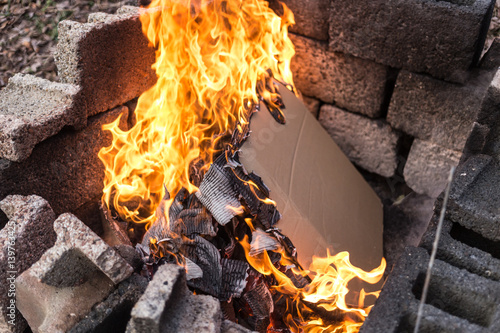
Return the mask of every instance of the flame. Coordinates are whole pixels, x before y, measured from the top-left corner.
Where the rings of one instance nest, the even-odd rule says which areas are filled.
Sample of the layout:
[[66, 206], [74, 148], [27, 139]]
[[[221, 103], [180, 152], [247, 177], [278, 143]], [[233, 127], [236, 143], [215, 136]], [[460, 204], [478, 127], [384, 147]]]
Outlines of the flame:
[[140, 96], [135, 113], [137, 122], [129, 131], [123, 131], [118, 127], [119, 119], [102, 127], [111, 132], [113, 138], [111, 146], [102, 149], [98, 154], [105, 166], [103, 201], [115, 210], [123, 220], [149, 224], [155, 220], [154, 212], [165, 194], [165, 186], [169, 193], [176, 193], [184, 187], [191, 193], [198, 189], [189, 179], [190, 166], [201, 159], [203, 172], [209, 166], [217, 149], [217, 144], [221, 137], [247, 122], [246, 115], [251, 107], [259, 101], [259, 94], [268, 101], [273, 101], [272, 77], [293, 86], [290, 61], [295, 52], [288, 35], [288, 26], [294, 23], [292, 13], [284, 6], [284, 14], [281, 18], [275, 14], [264, 0], [200, 0], [196, 1], [154, 0], [147, 9], [142, 9], [140, 18], [144, 34], [156, 49], [156, 60], [153, 66], [158, 77], [157, 84]]
[[[280, 293], [290, 297], [292, 304], [288, 309], [285, 321], [289, 328], [294, 332], [306, 332], [310, 333], [323, 332], [358, 332], [364, 320], [369, 313], [371, 306], [364, 307], [364, 300], [367, 295], [378, 297], [380, 291], [367, 293], [362, 289], [358, 298], [358, 307], [351, 307], [346, 304], [346, 296], [349, 292], [348, 285], [351, 280], [357, 278], [371, 284], [377, 283], [382, 277], [386, 267], [385, 259], [383, 257], [380, 266], [368, 272], [354, 266], [350, 262], [348, 252], [341, 252], [332, 256], [328, 250], [326, 257], [313, 257], [309, 270], [293, 269], [294, 273], [299, 276], [306, 277], [311, 281], [304, 287], [300, 288], [296, 286], [289, 277], [272, 263], [267, 251], [255, 256], [250, 256], [250, 246], [247, 235], [240, 243], [244, 248], [247, 260], [258, 272], [266, 276], [272, 275], [278, 283], [272, 287]], [[318, 309], [322, 309], [338, 318], [340, 313], [342, 320], [338, 320], [334, 323], [325, 323], [318, 311], [312, 309], [312, 305]], [[285, 266], [291, 263], [283, 249], [278, 251], [282, 256], [281, 264]], [[296, 316], [291, 315], [296, 312]]]

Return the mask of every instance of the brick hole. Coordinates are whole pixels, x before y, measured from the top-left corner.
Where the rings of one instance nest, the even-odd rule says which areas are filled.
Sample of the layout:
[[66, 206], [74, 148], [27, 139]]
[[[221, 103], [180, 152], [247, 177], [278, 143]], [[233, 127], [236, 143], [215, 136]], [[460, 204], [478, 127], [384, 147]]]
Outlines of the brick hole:
[[112, 332], [121, 333], [126, 331], [127, 324], [131, 317], [131, 313], [132, 309], [135, 304], [133, 301], [127, 301], [113, 308], [113, 312], [100, 323], [92, 332], [97, 333], [107, 333]]
[[[496, 310], [496, 306], [493, 300], [488, 299], [487, 295], [478, 294], [471, 290], [469, 286], [463, 286], [453, 279], [453, 274], [449, 277], [437, 276], [433, 275], [430, 280], [429, 289], [426, 300], [426, 304], [430, 305], [454, 316], [462, 318], [472, 323], [485, 327], [489, 327], [492, 321], [492, 318]], [[416, 298], [420, 300], [425, 279], [425, 273], [420, 273], [416, 280], [412, 291]]]
[[468, 229], [457, 223], [453, 223], [450, 233], [452, 238], [469, 246], [479, 249], [488, 253], [492, 255], [495, 259], [500, 259], [500, 241], [495, 241], [488, 239], [477, 233], [472, 230]]
[[[451, 328], [440, 326], [434, 322], [431, 322], [424, 317], [421, 319], [421, 324], [419, 328], [419, 333], [457, 333], [453, 328]], [[415, 328], [416, 320], [416, 314], [407, 314], [402, 317], [397, 328], [395, 332], [402, 333], [413, 333]]]
[[469, 6], [473, 5], [476, 1], [477, 0], [437, 0], [437, 2], [446, 2], [461, 6]]

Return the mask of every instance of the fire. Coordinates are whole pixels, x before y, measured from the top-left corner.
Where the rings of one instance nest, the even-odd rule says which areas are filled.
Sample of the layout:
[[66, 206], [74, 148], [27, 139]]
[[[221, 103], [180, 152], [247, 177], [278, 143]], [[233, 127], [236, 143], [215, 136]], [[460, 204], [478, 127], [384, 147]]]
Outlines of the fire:
[[135, 113], [137, 122], [128, 132], [118, 129], [119, 120], [105, 126], [113, 135], [112, 145], [100, 151], [99, 156], [106, 168], [103, 200], [109, 207], [113, 207], [123, 220], [149, 224], [155, 220], [154, 212], [165, 194], [165, 188], [171, 193], [176, 193], [184, 187], [191, 193], [198, 189], [189, 178], [190, 168], [196, 161], [202, 161], [205, 171], [212, 161], [221, 137], [247, 121], [247, 112], [254, 103], [259, 103], [259, 96], [272, 101], [273, 85], [269, 83], [272, 78], [292, 84], [292, 76], [289, 65], [295, 50], [288, 36], [288, 26], [293, 23], [293, 16], [286, 6], [283, 17], [277, 16], [264, 0], [200, 0], [196, 1], [154, 0], [147, 10], [142, 10], [140, 18], [144, 34], [156, 49], [156, 61], [153, 66], [158, 77], [157, 84], [140, 96]]
[[[359, 279], [372, 284], [377, 283], [382, 277], [386, 267], [385, 259], [382, 259], [381, 265], [368, 273], [350, 264], [348, 252], [341, 252], [333, 256], [328, 252], [326, 257], [314, 257], [308, 271], [297, 267], [293, 269], [295, 275], [308, 279], [308, 284], [301, 288], [296, 286], [289, 276], [273, 265], [267, 251], [255, 256], [251, 255], [250, 244], [246, 236], [240, 243], [244, 248], [247, 260], [259, 273], [268, 276], [272, 275], [278, 283], [273, 288], [281, 294], [289, 296], [291, 301], [288, 305], [286, 323], [293, 332], [306, 332], [310, 333], [323, 332], [344, 332], [353, 333], [358, 331], [372, 306], [364, 307], [364, 300], [367, 295], [378, 297], [380, 291], [369, 293], [361, 290], [358, 300], [358, 307], [351, 307], [346, 304], [346, 296], [349, 292], [348, 283], [355, 278]], [[285, 267], [292, 263], [281, 248], [276, 251], [282, 255], [281, 265]], [[331, 318], [332, 323], [324, 322], [323, 317]]]
[[[119, 129], [120, 118], [104, 126], [112, 135], [112, 144], [98, 153], [105, 166], [103, 202], [125, 221], [150, 225], [159, 218], [155, 214], [160, 203], [167, 205], [162, 211], [167, 212], [176, 195], [182, 188], [192, 193], [198, 190], [196, 182], [190, 176], [195, 168], [201, 175], [209, 168], [216, 154], [221, 152], [222, 140], [247, 124], [249, 111], [262, 99], [274, 106], [276, 96], [272, 80], [278, 80], [293, 88], [290, 61], [294, 54], [294, 48], [288, 36], [288, 26], [294, 23], [292, 13], [284, 6], [283, 17], [277, 16], [264, 0], [153, 0], [148, 9], [141, 9], [142, 30], [156, 50], [156, 60], [153, 66], [158, 78], [157, 83], [139, 97], [135, 113], [136, 123], [129, 131]], [[347, 284], [356, 277], [373, 284], [381, 278], [385, 267], [385, 261], [376, 269], [368, 273], [351, 265], [347, 252], [324, 258], [315, 258], [309, 270], [302, 270], [294, 259], [289, 257], [284, 248], [280, 247], [276, 250], [282, 255], [281, 267], [295, 265], [296, 274], [309, 282], [305, 287], [296, 287], [290, 278], [273, 264], [266, 251], [251, 257], [249, 240], [241, 240], [248, 262], [261, 274], [273, 276], [277, 283], [273, 288], [292, 300], [284, 320], [293, 332], [356, 332], [371, 308], [363, 306], [364, 292], [360, 296], [360, 306], [354, 309], [346, 304], [345, 297], [349, 291]], [[151, 239], [150, 245], [161, 254], [166, 248], [167, 239]], [[317, 315], [322, 311], [335, 314], [337, 321]], [[244, 207], [230, 207], [237, 214], [244, 213]], [[251, 181], [246, 184], [253, 192], [259, 187]], [[270, 198], [263, 198], [263, 203], [276, 205]], [[250, 218], [247, 223], [252, 231], [256, 230]], [[168, 213], [163, 220], [168, 223]]]

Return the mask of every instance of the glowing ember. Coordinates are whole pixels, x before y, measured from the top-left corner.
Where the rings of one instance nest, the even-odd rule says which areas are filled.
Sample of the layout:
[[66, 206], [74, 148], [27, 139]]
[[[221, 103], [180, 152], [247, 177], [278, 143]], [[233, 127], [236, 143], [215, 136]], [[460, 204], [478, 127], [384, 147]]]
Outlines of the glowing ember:
[[[169, 224], [168, 213], [160, 219], [154, 211], [167, 212], [175, 196], [164, 202], [165, 208], [157, 210], [167, 191], [175, 195], [184, 187], [190, 194], [198, 190], [191, 176], [195, 164], [201, 173], [206, 171], [221, 148], [221, 140], [248, 123], [248, 113], [263, 98], [270, 106], [277, 100], [272, 79], [284, 82], [293, 88], [293, 83], [289, 65], [294, 52], [293, 46], [288, 37], [288, 26], [293, 23], [293, 14], [284, 6], [284, 17], [277, 16], [264, 0], [206, 0], [192, 1], [154, 0], [147, 9], [142, 9], [140, 18], [144, 34], [156, 49], [156, 61], [153, 66], [158, 77], [157, 84], [140, 96], [135, 112], [136, 123], [128, 132], [118, 129], [119, 119], [103, 127], [113, 135], [112, 146], [101, 149], [99, 156], [106, 168], [103, 196], [104, 203], [125, 221], [150, 225], [156, 221]], [[250, 245], [246, 238], [239, 242], [244, 248], [248, 262], [261, 274], [274, 277], [277, 282], [275, 290], [288, 297], [288, 307], [283, 320], [292, 332], [356, 332], [369, 312], [369, 308], [363, 306], [364, 294], [360, 295], [360, 308], [349, 308], [345, 301], [349, 282], [355, 277], [371, 283], [379, 281], [385, 268], [385, 261], [373, 272], [365, 272], [351, 265], [347, 252], [324, 258], [316, 258], [308, 271], [302, 270], [296, 261], [280, 246], [275, 250], [281, 254], [280, 270], [272, 264], [267, 251], [260, 252], [255, 257], [250, 255]], [[283, 271], [283, 267], [295, 265], [294, 272], [309, 283], [299, 289]], [[161, 255], [164, 240], [152, 239], [150, 244]], [[260, 187], [250, 180], [245, 183], [254, 194]], [[245, 210], [243, 206], [235, 210], [235, 214], [242, 214]], [[260, 199], [267, 204], [276, 205], [268, 198]], [[326, 319], [320, 312], [334, 314]], [[246, 222], [254, 230], [251, 219]]]

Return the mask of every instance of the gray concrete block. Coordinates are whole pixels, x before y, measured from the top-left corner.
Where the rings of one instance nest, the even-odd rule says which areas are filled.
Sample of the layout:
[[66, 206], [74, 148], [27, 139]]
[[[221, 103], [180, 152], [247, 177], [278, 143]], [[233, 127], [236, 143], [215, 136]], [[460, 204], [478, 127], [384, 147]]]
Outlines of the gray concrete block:
[[47, 250], [38, 261], [16, 279], [17, 298], [18, 308], [34, 331], [41, 332], [64, 332], [73, 326], [89, 312], [93, 305], [102, 300], [113, 290], [114, 286], [131, 275], [133, 271], [132, 267], [114, 250], [72, 214], [67, 213], [59, 216], [54, 222], [54, 230], [57, 236], [54, 246]]
[[[445, 219], [443, 225], [436, 258], [446, 262], [454, 266], [491, 280], [500, 281], [500, 257], [498, 244], [495, 244], [480, 236], [474, 234], [471, 230], [464, 228], [448, 219]], [[438, 219], [438, 214], [435, 214], [430, 223], [427, 232], [423, 235], [420, 246], [424, 248], [430, 253], [435, 238]]]
[[484, 238], [496, 241], [500, 241], [500, 207], [498, 204], [500, 201], [500, 164], [497, 160], [485, 155], [477, 155], [470, 158], [457, 168], [455, 176], [450, 193], [450, 197], [447, 212], [449, 219], [460, 224], [464, 227], [473, 231], [483, 236]]
[[387, 67], [367, 60], [329, 51], [326, 43], [291, 34], [290, 36], [295, 46], [296, 54], [292, 60], [291, 67], [297, 89], [307, 96], [317, 98], [327, 103], [333, 103], [342, 108], [372, 117], [381, 117], [381, 110], [384, 99], [387, 80], [389, 73]]
[[337, 144], [350, 160], [368, 171], [379, 174], [385, 177], [390, 177], [394, 175], [397, 165], [397, 148], [400, 137], [401, 136], [382, 120], [375, 120], [351, 113], [330, 105], [323, 105], [320, 110], [319, 121]]
[[126, 107], [120, 107], [111, 111], [89, 118], [87, 127], [77, 131], [68, 129], [42, 142], [36, 146], [29, 158], [19, 163], [0, 159], [0, 200], [10, 194], [18, 194], [25, 195], [36, 194], [48, 201], [56, 214], [74, 211], [87, 202], [99, 198], [102, 192], [104, 173], [104, 167], [97, 154], [102, 147], [111, 144], [111, 134], [102, 130], [102, 125], [112, 122], [120, 115], [122, 115], [120, 124], [122, 129], [126, 129], [128, 111]]
[[15, 293], [14, 282], [16, 277], [27, 269], [39, 259], [45, 251], [54, 244], [56, 237], [52, 225], [56, 217], [49, 204], [42, 198], [34, 195], [26, 196], [12, 195], [0, 201], [0, 208], [7, 216], [9, 220], [6, 226], [0, 230], [0, 265], [0, 309], [0, 332], [23, 332], [28, 325], [16, 307], [9, 308], [11, 300], [15, 300]]
[[461, 152], [442, 147], [431, 142], [415, 139], [410, 150], [404, 170], [404, 177], [407, 185], [417, 193], [427, 195], [433, 198], [437, 198], [447, 185], [449, 173], [452, 166], [457, 166], [460, 160]]
[[59, 40], [55, 57], [59, 75], [62, 82], [78, 85], [82, 87], [80, 92], [87, 116], [91, 116], [122, 104], [138, 96], [156, 82], [156, 76], [151, 67], [155, 59], [154, 49], [148, 46], [148, 40], [143, 34], [137, 13], [129, 13], [114, 15], [100, 13], [91, 15], [88, 23], [80, 23], [67, 20], [59, 23]]
[[500, 107], [499, 109], [500, 101], [500, 71], [497, 71], [487, 91], [486, 97], [484, 98], [478, 118], [477, 122], [489, 129], [485, 139], [485, 141], [482, 153], [495, 157], [496, 159], [500, 161]]
[[[328, 40], [329, 36], [329, 24], [330, 0], [283, 0], [282, 2], [291, 10], [294, 16], [295, 22], [289, 29], [291, 32], [319, 40]], [[280, 15], [284, 12], [278, 0], [268, 0], [271, 8]]]
[[221, 333], [257, 333], [255, 332], [245, 328], [242, 326], [229, 320], [225, 320], [222, 322]]
[[185, 270], [178, 265], [166, 264], [160, 266], [153, 279], [149, 284], [144, 294], [132, 309], [132, 317], [127, 327], [127, 332], [131, 333], [150, 332], [181, 333], [198, 332], [217, 333], [221, 332], [222, 316], [219, 301], [211, 296], [199, 295], [194, 295], [187, 289]]
[[354, 1], [332, 0], [331, 4], [330, 17], [330, 46], [332, 50], [342, 52], [366, 59], [370, 59], [395, 68], [401, 68], [416, 72], [424, 72], [438, 78], [456, 82], [464, 82], [467, 78], [467, 70], [478, 62], [484, 43], [495, 0], [452, 0], [448, 1], [428, 0], [376, 0]]
[[[429, 333], [476, 332], [494, 332], [500, 329], [500, 323], [498, 310], [495, 305], [500, 301], [500, 284], [451, 265], [440, 260], [436, 260], [432, 271], [428, 295], [424, 307], [420, 331]], [[418, 310], [418, 306], [429, 258], [428, 254], [423, 248], [409, 248], [405, 250], [385, 284], [379, 297], [359, 333], [382, 332], [413, 332]]]
[[9, 81], [7, 86], [0, 91], [0, 157], [13, 161], [22, 161], [28, 157], [36, 144], [56, 134], [65, 126], [83, 127], [86, 123], [86, 115], [82, 114], [84, 110], [78, 105], [76, 96], [79, 90], [77, 86], [69, 84], [56, 83], [30, 75], [16, 74]]
[[493, 40], [493, 41], [488, 50], [484, 55], [481, 61], [480, 67], [483, 69], [494, 69], [499, 67], [500, 65], [500, 38], [498, 37]]
[[463, 149], [480, 109], [483, 100], [492, 77], [494, 73], [481, 71], [475, 72], [473, 77], [464, 85], [455, 84], [435, 79], [426, 75], [416, 74], [405, 71], [401, 71], [398, 76], [388, 111], [387, 120], [393, 127], [422, 140], [430, 141], [447, 148], [459, 151]]
[[124, 332], [129, 319], [132, 308], [143, 294], [148, 284], [147, 278], [134, 274], [129, 278], [121, 282], [115, 290], [102, 302], [95, 305], [89, 313], [81, 321], [68, 331], [70, 333], [97, 333], [120, 332]]

